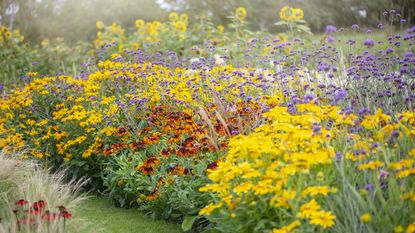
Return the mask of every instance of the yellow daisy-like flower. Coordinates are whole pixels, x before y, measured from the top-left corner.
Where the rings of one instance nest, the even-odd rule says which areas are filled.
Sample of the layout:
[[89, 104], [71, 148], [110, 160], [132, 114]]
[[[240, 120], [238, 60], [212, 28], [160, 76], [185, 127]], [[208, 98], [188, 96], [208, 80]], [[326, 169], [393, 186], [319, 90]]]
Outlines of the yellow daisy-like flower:
[[293, 222], [286, 226], [284, 226], [281, 228], [277, 229], [273, 229], [272, 232], [273, 233], [291, 233], [295, 232], [295, 228], [298, 228], [301, 224], [301, 222], [297, 220]]
[[240, 7], [236, 9], [235, 14], [236, 18], [241, 21], [243, 21], [247, 16], [247, 11], [244, 7]]
[[324, 211], [317, 211], [312, 214], [310, 219], [310, 223], [314, 225], [318, 225], [323, 227], [324, 228], [329, 228], [335, 225], [334, 219], [336, 218], [335, 215], [330, 212]]
[[307, 188], [300, 194], [304, 197], [309, 196], [321, 195], [325, 196], [329, 194], [331, 192], [335, 192], [335, 189], [332, 189], [328, 186], [311, 186]]
[[222, 203], [215, 204], [211, 203], [199, 211], [199, 215], [209, 215], [216, 209], [221, 207], [222, 205]]
[[383, 167], [384, 165], [384, 163], [380, 161], [375, 161], [377, 160], [369, 162], [368, 163], [359, 165], [358, 168], [360, 170], [374, 170], [380, 167]]
[[300, 207], [300, 212], [299, 217], [304, 218], [308, 218], [315, 212], [320, 210], [320, 205], [315, 201], [317, 200], [312, 199], [312, 200], [304, 204]]
[[371, 215], [368, 213], [364, 213], [366, 214], [363, 214], [360, 218], [361, 221], [365, 223], [367, 223], [371, 221]]

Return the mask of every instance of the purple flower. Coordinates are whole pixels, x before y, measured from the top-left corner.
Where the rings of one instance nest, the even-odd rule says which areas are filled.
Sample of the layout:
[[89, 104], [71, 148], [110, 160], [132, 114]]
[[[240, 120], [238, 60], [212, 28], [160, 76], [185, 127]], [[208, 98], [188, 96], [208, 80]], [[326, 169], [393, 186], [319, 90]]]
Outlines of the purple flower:
[[364, 43], [365, 46], [369, 48], [374, 46], [375, 41], [373, 40], [375, 39], [369, 38], [371, 39], [367, 39]]
[[336, 154], [336, 159], [339, 160], [342, 158], [342, 153], [338, 152]]
[[381, 171], [380, 174], [380, 178], [383, 179], [387, 178], [389, 175], [389, 173], [385, 171]]
[[327, 25], [325, 29], [326, 34], [332, 34], [336, 32], [337, 30], [337, 28], [335, 26], [331, 25]]
[[312, 128], [313, 133], [314, 135], [317, 134], [321, 134], [322, 127], [317, 123], [313, 123]]
[[352, 29], [356, 29], [355, 30], [359, 28], [359, 25], [357, 24], [353, 24], [352, 27]]
[[333, 105], [337, 104], [339, 101], [347, 97], [348, 92], [346, 90], [340, 89], [336, 91], [334, 95], [334, 100], [333, 98], [332, 105]]
[[326, 41], [327, 43], [331, 43], [334, 42], [334, 37], [330, 35], [330, 36], [327, 37]]
[[367, 189], [365, 190], [370, 191], [374, 189], [374, 185], [370, 183], [368, 185], [367, 183], [364, 187], [364, 189]]
[[404, 58], [409, 59], [413, 57], [415, 55], [411, 52], [405, 52], [404, 54]]
[[390, 47], [386, 49], [386, 54], [389, 54], [394, 52], [394, 49]]
[[309, 93], [305, 95], [304, 98], [304, 102], [307, 103], [315, 98], [315, 95]]
[[412, 26], [412, 27], [406, 30], [407, 35], [408, 34], [412, 34], [415, 33], [415, 26]]

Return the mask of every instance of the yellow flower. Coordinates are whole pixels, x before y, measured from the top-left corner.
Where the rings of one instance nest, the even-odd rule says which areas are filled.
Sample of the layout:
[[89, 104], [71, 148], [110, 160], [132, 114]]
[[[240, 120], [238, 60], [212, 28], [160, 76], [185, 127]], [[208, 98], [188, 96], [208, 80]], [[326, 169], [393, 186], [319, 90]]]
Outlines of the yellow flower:
[[298, 8], [294, 8], [293, 10], [294, 20], [298, 21], [299, 20], [303, 19], [304, 17], [304, 13], [302, 9]]
[[394, 227], [394, 233], [400, 233], [404, 232], [404, 229], [402, 225], [397, 225], [399, 226]]
[[288, 6], [285, 6], [280, 10], [279, 15], [281, 20], [291, 21], [293, 19], [294, 11], [293, 13], [293, 8], [292, 8]]
[[8, 39], [10, 39], [12, 36], [12, 32], [8, 31], [5, 33], [5, 38]]
[[320, 171], [319, 171], [316, 176], [317, 180], [320, 182], [322, 182], [324, 179], [324, 173]]
[[218, 24], [217, 29], [219, 33], [223, 33], [224, 31], [224, 26], [223, 25], [219, 25]]
[[178, 21], [179, 19], [179, 15], [175, 12], [171, 12], [168, 17], [169, 21], [174, 22]]
[[184, 14], [181, 14], [179, 20], [186, 23], [187, 25], [188, 19], [188, 15], [186, 13], [182, 13]]
[[145, 21], [141, 19], [139, 19], [135, 21], [135, 25], [137, 29], [139, 29], [143, 27], [144, 27], [145, 23]]
[[371, 221], [371, 215], [368, 213], [364, 213], [366, 214], [363, 214], [360, 218], [361, 221], [365, 223], [367, 223]]
[[413, 159], [407, 159], [403, 160], [396, 162], [390, 164], [389, 167], [392, 170], [402, 170], [404, 168], [411, 168], [412, 166], [415, 162]]
[[321, 195], [326, 196], [328, 193], [333, 192], [333, 189], [329, 189], [331, 188], [327, 186], [311, 186], [307, 188], [300, 194], [304, 197], [309, 196]]
[[314, 225], [318, 225], [323, 227], [324, 228], [328, 228], [333, 226], [334, 225], [335, 225], [334, 219], [337, 218], [331, 212], [323, 211], [319, 211], [313, 213], [310, 218], [310, 223]]
[[291, 223], [287, 226], [283, 226], [282, 228], [277, 229], [273, 229], [271, 233], [291, 233], [295, 232], [294, 229], [299, 227], [301, 224], [301, 222], [297, 220]]
[[406, 233], [415, 233], [415, 223], [408, 225], [407, 230], [406, 228]]
[[199, 215], [209, 215], [216, 209], [221, 207], [222, 205], [221, 201], [220, 203], [216, 204], [211, 203], [199, 211]]
[[361, 123], [362, 126], [367, 129], [372, 129], [379, 126], [379, 125], [383, 127], [384, 126], [390, 122], [391, 118], [391, 116], [384, 114], [383, 113], [381, 109], [378, 109], [376, 113], [373, 115], [369, 115], [365, 116], [365, 117]]
[[238, 7], [235, 12], [235, 15], [236, 19], [241, 20], [239, 21], [243, 21], [246, 18], [247, 14], [247, 10], [243, 7]]
[[384, 165], [384, 163], [380, 161], [375, 160], [377, 161], [372, 161], [368, 163], [359, 165], [358, 168], [360, 170], [374, 170], [380, 167], [383, 167]]
[[102, 21], [97, 21], [96, 24], [96, 28], [98, 29], [102, 29], [106, 26], [105, 25]]
[[405, 178], [407, 177], [415, 174], [415, 168], [410, 168], [412, 169], [403, 170], [397, 173], [396, 176], [397, 178], [402, 179], [400, 178]]
[[300, 212], [299, 217], [304, 218], [308, 218], [315, 212], [320, 210], [320, 206], [313, 198], [312, 200], [304, 204], [300, 207]]
[[186, 24], [182, 21], [177, 21], [174, 25], [177, 31], [182, 32], [180, 33], [184, 33], [185, 32], [187, 28]]
[[234, 192], [238, 194], [239, 195], [244, 194], [242, 193], [247, 193], [252, 187], [253, 186], [252, 182], [248, 181], [249, 182], [245, 182], [240, 185], [239, 185], [234, 188]]
[[410, 200], [415, 203], [415, 192], [410, 192], [408, 193], [402, 194], [401, 197], [402, 200]]

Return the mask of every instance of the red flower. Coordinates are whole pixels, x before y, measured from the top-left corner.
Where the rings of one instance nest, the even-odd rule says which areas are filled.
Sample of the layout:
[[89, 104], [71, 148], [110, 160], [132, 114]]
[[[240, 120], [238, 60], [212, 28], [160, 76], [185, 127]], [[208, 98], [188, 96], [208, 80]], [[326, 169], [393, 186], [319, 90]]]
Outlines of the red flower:
[[31, 214], [40, 215], [43, 211], [43, 210], [45, 207], [47, 203], [45, 201], [41, 200], [37, 201], [39, 202], [32, 203], [34, 204], [30, 207], [29, 213]]
[[66, 211], [63, 211], [59, 213], [59, 216], [64, 217], [66, 219], [67, 218], [68, 219], [72, 217], [72, 214], [70, 212]]
[[41, 200], [38, 201], [34, 203], [33, 203], [32, 207], [34, 208], [43, 209], [47, 204], [45, 201]]
[[24, 200], [25, 199], [22, 199], [18, 200], [16, 203], [15, 201], [15, 205], [23, 206], [24, 205], [28, 204], [28, 201]]
[[216, 161], [218, 160], [214, 161], [209, 164], [208, 164], [206, 169], [209, 170], [215, 170], [218, 166], [218, 161]]

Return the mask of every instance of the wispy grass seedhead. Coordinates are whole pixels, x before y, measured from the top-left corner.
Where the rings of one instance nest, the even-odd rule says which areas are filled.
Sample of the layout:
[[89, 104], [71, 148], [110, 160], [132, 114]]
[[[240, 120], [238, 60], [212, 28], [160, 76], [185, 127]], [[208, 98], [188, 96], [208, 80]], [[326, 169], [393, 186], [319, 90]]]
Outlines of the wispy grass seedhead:
[[72, 217], [70, 211], [76, 209], [87, 197], [85, 193], [80, 193], [80, 189], [86, 184], [87, 180], [83, 179], [66, 183], [65, 170], [52, 174], [49, 171], [44, 169], [34, 161], [28, 160], [19, 160], [20, 154], [6, 155], [2, 152], [0, 154], [0, 194], [1, 198], [0, 207], [0, 215], [1, 219], [0, 226], [0, 232], [65, 232], [68, 224], [76, 225], [82, 228], [85, 224], [81, 220], [76, 218], [69, 220]]

